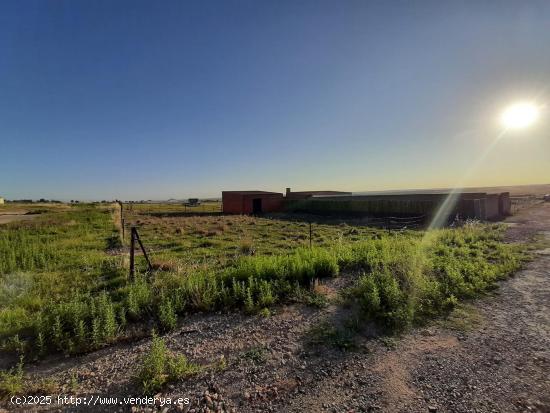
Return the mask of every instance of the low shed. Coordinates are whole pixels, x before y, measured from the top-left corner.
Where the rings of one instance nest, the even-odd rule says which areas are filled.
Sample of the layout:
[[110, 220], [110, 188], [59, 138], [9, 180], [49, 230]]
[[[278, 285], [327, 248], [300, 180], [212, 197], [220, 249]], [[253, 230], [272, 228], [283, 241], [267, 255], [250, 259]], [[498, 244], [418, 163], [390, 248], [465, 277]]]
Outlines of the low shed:
[[223, 213], [230, 214], [258, 214], [266, 212], [274, 212], [281, 211], [283, 206], [283, 193], [260, 191], [222, 191]]

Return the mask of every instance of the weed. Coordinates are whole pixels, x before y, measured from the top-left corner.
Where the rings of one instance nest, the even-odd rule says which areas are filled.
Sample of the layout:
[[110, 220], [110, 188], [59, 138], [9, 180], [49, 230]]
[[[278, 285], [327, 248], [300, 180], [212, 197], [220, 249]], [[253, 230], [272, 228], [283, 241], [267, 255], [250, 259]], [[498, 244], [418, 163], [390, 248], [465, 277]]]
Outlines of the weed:
[[24, 374], [23, 369], [23, 358], [21, 357], [19, 362], [17, 366], [7, 371], [0, 371], [0, 397], [9, 397], [15, 395], [21, 394], [24, 386], [23, 383]]
[[482, 318], [475, 306], [467, 304], [460, 304], [446, 317], [438, 322], [446, 328], [459, 331], [471, 331], [482, 323]]
[[26, 386], [25, 393], [29, 394], [48, 395], [59, 393], [60, 387], [58, 383], [54, 379], [50, 378], [44, 378], [36, 382]]
[[240, 240], [239, 247], [239, 252], [244, 255], [254, 255], [255, 250], [254, 248], [253, 241], [249, 238], [245, 238]]
[[364, 268], [367, 272], [359, 278], [351, 294], [359, 304], [364, 315], [391, 330], [399, 330], [439, 314], [447, 313], [455, 306], [460, 298], [474, 297], [492, 288], [495, 281], [507, 277], [520, 267], [522, 260], [521, 250], [514, 246], [500, 243], [500, 229], [477, 225], [470, 225], [455, 230], [445, 229], [430, 233], [430, 242], [426, 243], [407, 239], [390, 241], [386, 239], [375, 240], [340, 252], [343, 262]]
[[175, 312], [174, 308], [170, 299], [166, 297], [162, 297], [158, 309], [158, 317], [161, 328], [165, 331], [169, 331], [175, 328], [177, 323], [177, 316]]
[[178, 268], [176, 263], [174, 261], [170, 260], [162, 260], [156, 259], [151, 263], [153, 270], [169, 272], [176, 272]]
[[73, 393], [73, 394], [76, 393], [79, 387], [78, 374], [77, 376], [76, 372], [72, 372], [70, 377], [68, 385], [69, 391]]
[[269, 318], [271, 315], [271, 311], [267, 308], [262, 308], [258, 313], [261, 317], [265, 318]]
[[140, 368], [137, 374], [137, 378], [142, 389], [145, 394], [153, 394], [162, 389], [165, 384], [196, 374], [200, 371], [200, 367], [188, 361], [184, 355], [174, 355], [169, 352], [163, 339], [159, 337], [153, 332], [151, 347], [148, 353], [142, 358]]
[[388, 336], [384, 336], [380, 338], [380, 342], [387, 348], [392, 350], [396, 349], [397, 345], [395, 338]]
[[241, 358], [249, 360], [256, 365], [263, 364], [267, 361], [267, 353], [265, 347], [257, 346], [258, 347], [253, 347], [246, 351], [247, 352], [242, 353]]
[[311, 328], [308, 333], [308, 343], [311, 345], [317, 345], [322, 344], [332, 346], [342, 350], [351, 350], [356, 348], [356, 345], [354, 337], [354, 332], [347, 328], [343, 327], [338, 328], [326, 322], [323, 322]]

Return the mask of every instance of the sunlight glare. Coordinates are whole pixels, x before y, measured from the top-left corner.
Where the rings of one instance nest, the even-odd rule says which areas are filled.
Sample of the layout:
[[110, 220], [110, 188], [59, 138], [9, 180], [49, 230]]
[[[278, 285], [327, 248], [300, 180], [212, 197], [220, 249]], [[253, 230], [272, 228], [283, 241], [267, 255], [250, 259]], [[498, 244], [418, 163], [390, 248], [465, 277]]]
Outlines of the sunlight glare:
[[520, 102], [512, 105], [505, 109], [501, 116], [501, 121], [504, 127], [508, 129], [523, 129], [533, 124], [537, 119], [539, 115], [539, 110], [537, 106], [532, 103], [526, 102]]

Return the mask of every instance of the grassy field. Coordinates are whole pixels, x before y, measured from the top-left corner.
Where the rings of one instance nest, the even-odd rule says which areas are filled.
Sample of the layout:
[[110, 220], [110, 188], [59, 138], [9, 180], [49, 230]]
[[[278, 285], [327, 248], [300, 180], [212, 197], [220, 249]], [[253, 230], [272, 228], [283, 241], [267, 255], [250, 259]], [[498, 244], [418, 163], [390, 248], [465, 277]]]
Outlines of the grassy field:
[[373, 321], [389, 330], [401, 329], [450, 310], [461, 298], [473, 297], [516, 270], [524, 258], [523, 247], [501, 243], [502, 227], [476, 224], [424, 234], [420, 231], [396, 232], [344, 224], [313, 224], [313, 247], [309, 249], [309, 224], [305, 222], [243, 216], [224, 216], [211, 210], [201, 215], [177, 205], [127, 205], [123, 215], [127, 225], [136, 224], [156, 270], [146, 274], [144, 258], [137, 255], [137, 278], [128, 280], [128, 251], [121, 238], [119, 209], [117, 205], [88, 205], [42, 207], [36, 219], [0, 225], [0, 338], [3, 351], [23, 355], [27, 360], [55, 352], [75, 354], [99, 348], [121, 339], [150, 333], [151, 323], [160, 332], [174, 328], [179, 317], [192, 312], [238, 309], [249, 313], [266, 312], [274, 305], [298, 301], [320, 306], [324, 299], [314, 287], [317, 280], [347, 272], [358, 274], [353, 286], [344, 293], [345, 301], [357, 304], [363, 319]]
[[[285, 254], [301, 247], [309, 247], [310, 226], [308, 222], [235, 215], [210, 214], [194, 215], [188, 207], [186, 212], [183, 206], [163, 205], [150, 206], [141, 204], [132, 208], [126, 207], [124, 213], [127, 234], [131, 225], [135, 225], [138, 229], [141, 237], [150, 251], [153, 263], [158, 267], [175, 270], [180, 272], [193, 271], [198, 267], [206, 268], [223, 267], [242, 256], [251, 255], [272, 255]], [[344, 225], [312, 224], [312, 245], [325, 248], [331, 247], [336, 243], [345, 244], [380, 236], [384, 231], [367, 227]]]
[[207, 214], [214, 214], [222, 212], [222, 205], [221, 201], [204, 201], [195, 206], [188, 206], [181, 203], [124, 203], [124, 209], [126, 212], [140, 214], [147, 214], [153, 216], [165, 217], [174, 216], [185, 216]]

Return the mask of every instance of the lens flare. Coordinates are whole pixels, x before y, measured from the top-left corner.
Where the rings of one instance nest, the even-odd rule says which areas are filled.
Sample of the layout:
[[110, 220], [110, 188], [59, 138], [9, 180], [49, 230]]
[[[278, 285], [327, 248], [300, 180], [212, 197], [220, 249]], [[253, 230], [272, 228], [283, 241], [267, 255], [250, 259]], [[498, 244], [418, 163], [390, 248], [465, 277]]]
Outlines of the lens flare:
[[539, 108], [535, 104], [527, 102], [520, 102], [512, 105], [505, 109], [501, 115], [501, 124], [507, 129], [523, 129], [533, 124], [538, 119], [539, 113]]

